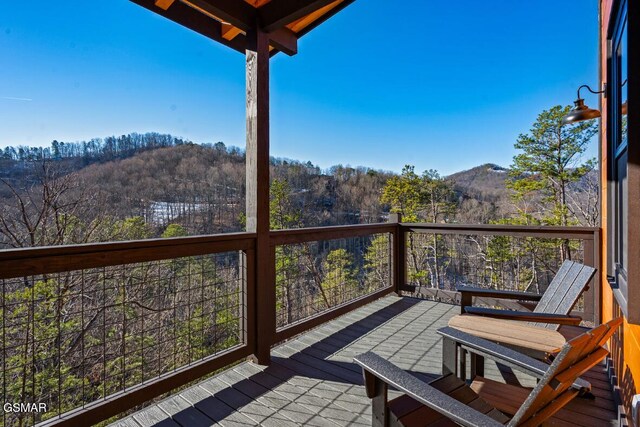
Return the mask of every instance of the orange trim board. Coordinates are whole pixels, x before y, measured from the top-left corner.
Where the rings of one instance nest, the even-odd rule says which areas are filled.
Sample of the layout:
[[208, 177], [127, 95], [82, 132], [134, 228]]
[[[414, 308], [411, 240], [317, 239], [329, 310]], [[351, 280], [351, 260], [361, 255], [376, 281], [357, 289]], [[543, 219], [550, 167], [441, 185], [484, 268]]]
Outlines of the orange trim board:
[[[187, 0], [180, 0], [181, 2], [190, 7], [209, 17], [214, 19], [222, 23], [223, 24], [227, 24], [224, 20], [213, 14], [194, 4]], [[161, 1], [163, 0], [159, 0], [157, 1]]]
[[625, 322], [624, 328], [625, 350], [624, 348], [625, 358], [625, 363], [630, 371], [634, 380], [636, 388], [636, 393], [640, 393], [640, 325], [631, 325]]
[[[606, 99], [601, 99], [602, 118], [600, 130], [601, 150], [601, 174], [600, 178], [601, 192], [601, 202], [600, 206], [602, 229], [602, 256], [601, 260], [602, 284], [601, 290], [602, 306], [602, 321], [605, 322], [615, 316], [616, 301], [611, 289], [608, 284], [606, 274], [608, 248], [607, 233], [608, 218], [607, 205], [607, 193], [611, 190], [608, 186], [606, 170], [608, 141], [606, 132], [607, 116]], [[620, 361], [623, 366], [617, 366], [618, 372], [616, 372], [624, 397], [640, 392], [640, 325], [631, 325], [625, 320], [623, 326], [621, 355], [624, 359]], [[599, 0], [600, 23], [599, 33], [600, 37], [600, 63], [601, 83], [606, 82], [607, 58], [608, 43], [607, 38], [608, 28], [612, 17], [614, 0]], [[626, 389], [634, 383], [635, 390]], [[632, 378], [630, 383], [626, 378], [629, 373]]]
[[234, 38], [238, 35], [242, 33], [242, 30], [232, 25], [227, 23], [223, 23], [222, 26], [222, 37], [228, 40], [232, 40]]
[[286, 27], [296, 33], [300, 32], [309, 25], [330, 11], [344, 1], [342, 0], [337, 0], [333, 2], [293, 22]]
[[164, 10], [166, 10], [173, 4], [175, 0], [155, 0], [155, 6], [156, 6]]

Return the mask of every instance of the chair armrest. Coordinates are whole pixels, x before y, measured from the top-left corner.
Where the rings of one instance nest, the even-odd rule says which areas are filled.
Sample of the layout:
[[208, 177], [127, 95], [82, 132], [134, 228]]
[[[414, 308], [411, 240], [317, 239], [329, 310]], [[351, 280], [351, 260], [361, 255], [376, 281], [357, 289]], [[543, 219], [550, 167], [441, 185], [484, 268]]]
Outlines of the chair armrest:
[[499, 362], [510, 367], [519, 369], [539, 379], [543, 377], [549, 367], [547, 364], [524, 354], [479, 337], [470, 334], [451, 327], [445, 327], [437, 330], [437, 332], [446, 339], [449, 339], [453, 341], [474, 353]]
[[501, 290], [486, 289], [460, 285], [456, 287], [456, 291], [474, 296], [478, 296], [492, 298], [525, 300], [532, 301], [539, 301], [543, 295], [533, 293]]
[[490, 308], [468, 306], [464, 308], [465, 313], [488, 317], [511, 320], [512, 320], [558, 324], [563, 325], [579, 325], [582, 320], [582, 317], [561, 314], [528, 312], [509, 310], [492, 309]]
[[[549, 368], [547, 364], [531, 357], [511, 349], [467, 333], [451, 327], [445, 327], [436, 331], [445, 339], [449, 339], [455, 342], [471, 352], [490, 359], [497, 361], [506, 366], [517, 369], [534, 377], [541, 380]], [[572, 387], [581, 390], [581, 392], [588, 392], [591, 388], [591, 384], [579, 377], [574, 383]]]
[[373, 376], [398, 390], [408, 395], [419, 402], [440, 413], [458, 424], [471, 427], [489, 426], [493, 427], [502, 426], [499, 422], [488, 416], [475, 410], [429, 385], [372, 352], [368, 352], [354, 357], [354, 361]]

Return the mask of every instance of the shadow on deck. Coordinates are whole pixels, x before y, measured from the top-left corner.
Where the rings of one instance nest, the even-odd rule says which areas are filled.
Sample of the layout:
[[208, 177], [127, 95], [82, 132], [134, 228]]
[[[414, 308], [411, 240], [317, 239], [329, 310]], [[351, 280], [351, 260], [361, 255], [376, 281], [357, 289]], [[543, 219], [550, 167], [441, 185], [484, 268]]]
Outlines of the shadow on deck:
[[[436, 329], [446, 326], [449, 319], [460, 311], [457, 306], [409, 298], [386, 297], [325, 324], [272, 349], [272, 365], [265, 367], [245, 362], [234, 367], [113, 424], [118, 427], [173, 426], [197, 427], [214, 425], [233, 426], [285, 426], [308, 425], [320, 426], [371, 425], [371, 401], [366, 397], [360, 368], [351, 361], [354, 355], [369, 351], [373, 351], [424, 380], [437, 376], [441, 370], [441, 341]], [[594, 387], [595, 400], [580, 399], [569, 406], [559, 422], [566, 421], [567, 425], [612, 425], [617, 419], [616, 407], [603, 367], [599, 366], [593, 369], [586, 378]], [[487, 377], [527, 386], [536, 384], [532, 378], [489, 363], [485, 372]]]

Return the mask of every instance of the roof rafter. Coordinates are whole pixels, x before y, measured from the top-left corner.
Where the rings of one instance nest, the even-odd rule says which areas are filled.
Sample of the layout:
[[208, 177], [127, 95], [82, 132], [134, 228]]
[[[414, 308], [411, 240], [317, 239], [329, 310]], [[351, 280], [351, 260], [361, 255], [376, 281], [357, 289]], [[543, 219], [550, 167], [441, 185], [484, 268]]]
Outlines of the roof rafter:
[[257, 10], [252, 6], [244, 1], [234, 0], [180, 0], [186, 3], [190, 3], [208, 13], [217, 17], [221, 20], [234, 26], [246, 32], [255, 28], [257, 16]]
[[247, 34], [258, 29], [268, 33], [271, 56], [283, 51], [286, 55], [295, 55], [297, 51], [297, 40], [354, 1], [355, 0], [131, 0], [131, 1], [181, 25], [245, 54]]
[[177, 0], [166, 10], [156, 5], [154, 0], [130, 0], [133, 2], [155, 13], [180, 24], [211, 39], [229, 47], [244, 54], [246, 47], [246, 36], [239, 35], [231, 40], [225, 39], [222, 34], [222, 23]]
[[281, 28], [268, 34], [270, 40], [270, 44], [280, 51], [281, 51], [290, 56], [297, 54], [297, 44], [298, 36], [292, 31], [287, 28]]
[[225, 39], [230, 40], [234, 38], [238, 35], [242, 33], [242, 30], [232, 25], [227, 23], [223, 23], [222, 26], [222, 35]]
[[319, 19], [313, 22], [308, 25], [303, 29], [296, 33], [298, 38], [299, 38], [308, 33], [324, 22], [332, 17], [344, 9], [351, 4], [355, 2], [355, 0], [343, 0], [342, 2], [332, 9], [326, 13]]
[[331, 3], [335, 2], [335, 0], [273, 0], [257, 9], [261, 26], [265, 31], [270, 32], [283, 27]]
[[155, 0], [155, 5], [165, 10], [166, 10], [173, 4], [175, 0]]

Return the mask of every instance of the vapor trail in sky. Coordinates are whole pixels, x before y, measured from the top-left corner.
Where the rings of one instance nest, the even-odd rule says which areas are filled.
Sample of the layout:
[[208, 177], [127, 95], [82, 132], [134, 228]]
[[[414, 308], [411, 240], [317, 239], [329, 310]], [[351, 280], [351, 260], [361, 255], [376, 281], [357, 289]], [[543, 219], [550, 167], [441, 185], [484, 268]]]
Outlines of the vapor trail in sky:
[[30, 102], [34, 100], [30, 98], [17, 97], [14, 97], [2, 96], [0, 99], [11, 100], [17, 101], [21, 101]]

